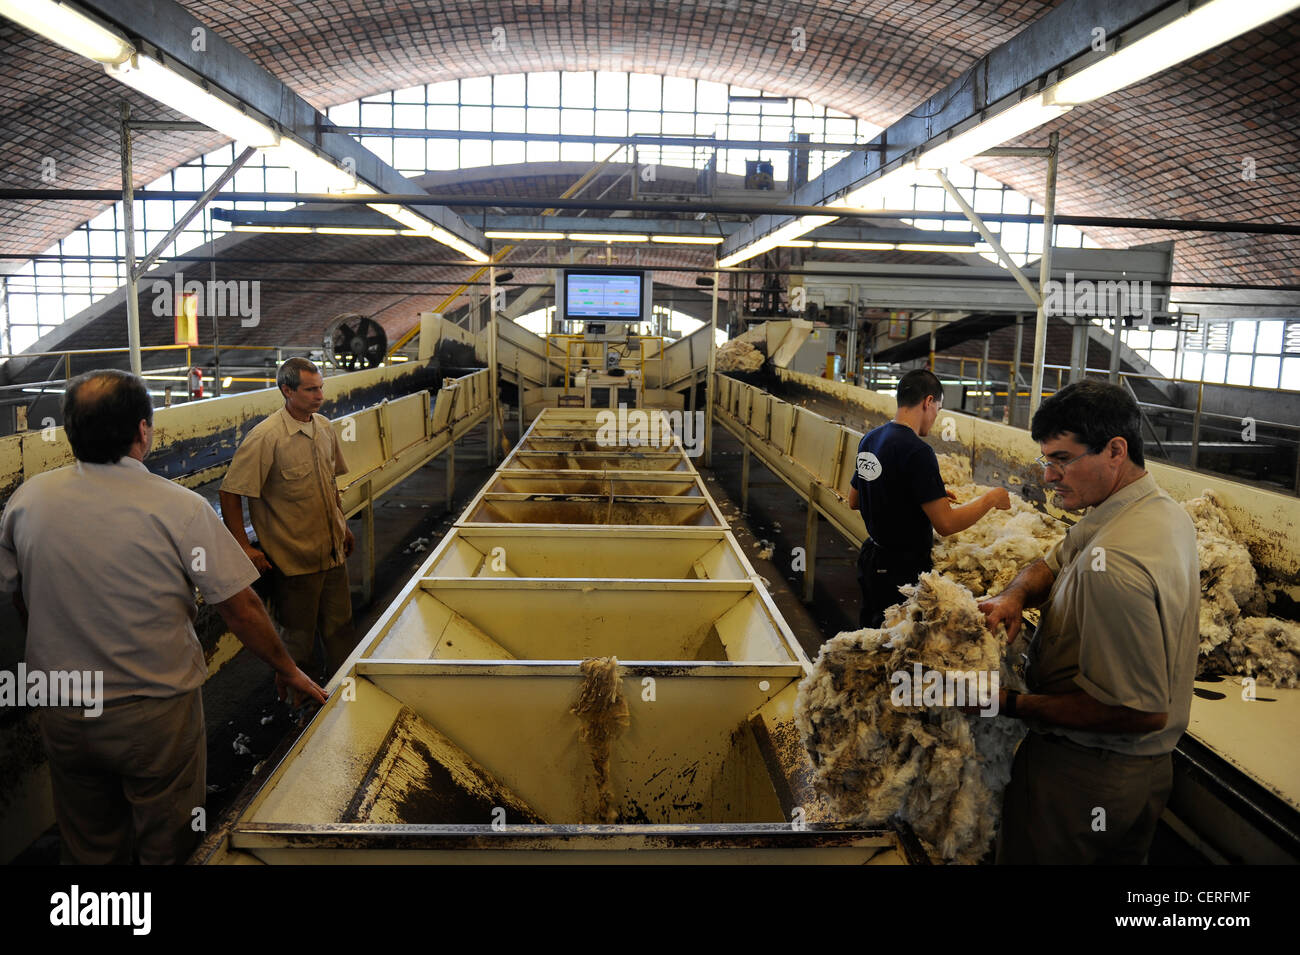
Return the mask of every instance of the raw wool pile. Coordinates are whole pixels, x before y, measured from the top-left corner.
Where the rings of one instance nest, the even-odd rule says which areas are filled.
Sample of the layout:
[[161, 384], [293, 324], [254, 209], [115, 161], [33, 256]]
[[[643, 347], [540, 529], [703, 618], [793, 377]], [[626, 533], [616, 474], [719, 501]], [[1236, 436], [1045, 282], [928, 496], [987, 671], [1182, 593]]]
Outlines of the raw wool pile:
[[1234, 625], [1231, 639], [1219, 648], [1217, 654], [1225, 657], [1233, 672], [1256, 678], [1263, 685], [1287, 688], [1300, 686], [1300, 624], [1275, 618], [1261, 617], [1243, 617]]
[[1000, 815], [1002, 790], [1009, 780], [1013, 753], [1025, 730], [1020, 720], [962, 713], [953, 706], [895, 706], [891, 698], [896, 673], [914, 674], [914, 663], [926, 671], [998, 672], [1001, 687], [1023, 689], [1023, 680], [1004, 663], [1001, 637], [990, 633], [968, 589], [935, 573], [924, 573], [916, 586], [902, 588], [908, 599], [887, 611], [884, 629], [841, 633], [823, 646], [810, 675], [801, 682], [794, 711], [803, 742], [814, 764], [814, 783], [847, 822], [878, 826], [895, 815], [909, 823], [935, 859], [966, 864], [978, 863], [992, 843]]
[[1246, 547], [1238, 541], [1230, 518], [1210, 489], [1182, 504], [1196, 527], [1201, 586], [1200, 625], [1201, 642], [1198, 674], [1236, 674], [1253, 677], [1262, 685], [1282, 687], [1300, 686], [1300, 623], [1262, 616], [1268, 604]]
[[1216, 649], [1230, 640], [1233, 629], [1245, 611], [1258, 614], [1263, 612], [1263, 600], [1249, 552], [1235, 537], [1235, 531], [1228, 516], [1213, 493], [1207, 489], [1202, 496], [1183, 502], [1182, 506], [1192, 519], [1196, 529], [1201, 588], [1200, 625], [1202, 670]]
[[609, 766], [612, 743], [629, 726], [629, 709], [622, 691], [622, 674], [616, 656], [586, 659], [579, 665], [585, 679], [570, 710], [583, 723], [578, 735], [593, 764], [595, 797], [594, 819], [598, 823], [613, 823], [617, 821], [617, 811], [613, 804], [613, 794], [609, 776]]
[[739, 339], [732, 339], [719, 346], [715, 356], [715, 366], [718, 372], [738, 371], [743, 372], [757, 372], [766, 360], [766, 353], [749, 342]]
[[[967, 587], [976, 595], [996, 594], [1009, 585], [1023, 567], [1046, 554], [1064, 536], [1065, 528], [1062, 523], [1036, 509], [1031, 503], [1013, 493], [1010, 510], [992, 510], [976, 524], [961, 533], [937, 540], [932, 551], [934, 569]], [[990, 488], [974, 484], [970, 462], [966, 458], [951, 454], [938, 455], [941, 476], [947, 488], [955, 494], [960, 504], [976, 498]]]

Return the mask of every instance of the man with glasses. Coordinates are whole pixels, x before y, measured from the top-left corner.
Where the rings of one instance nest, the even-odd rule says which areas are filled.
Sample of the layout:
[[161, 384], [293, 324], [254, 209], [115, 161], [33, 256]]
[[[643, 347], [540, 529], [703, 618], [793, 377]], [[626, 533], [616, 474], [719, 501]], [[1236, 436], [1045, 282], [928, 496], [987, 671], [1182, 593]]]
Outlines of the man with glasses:
[[1137, 404], [1118, 386], [1086, 380], [1071, 384], [1043, 402], [1032, 421], [1031, 434], [1040, 444], [1044, 481], [1065, 510], [1090, 509], [1047, 556], [1026, 567], [1003, 593], [980, 604], [991, 629], [1005, 623], [1009, 639], [1018, 633], [1024, 608], [1042, 605], [1041, 623], [1029, 647], [1026, 694], [1002, 690], [1001, 714], [1026, 720], [1030, 731], [1018, 750], [1004, 800], [996, 861], [1002, 864], [1139, 864], [1144, 861], [1172, 786], [1172, 751], [1188, 724], [1199, 640], [1199, 567], [1194, 526], [1186, 513], [1145, 472]]
[[876, 628], [882, 625], [886, 608], [900, 601], [899, 586], [916, 583], [921, 573], [933, 569], [931, 553], [934, 530], [946, 537], [969, 528], [994, 508], [1010, 509], [1009, 494], [1004, 488], [992, 489], [969, 503], [955, 507], [941, 477], [935, 451], [921, 439], [930, 432], [942, 406], [943, 394], [940, 381], [927, 369], [907, 371], [898, 384], [896, 418], [864, 435], [858, 449], [855, 474], [850, 483], [849, 505], [861, 511], [868, 534], [858, 558], [858, 578], [862, 596], [859, 626]]

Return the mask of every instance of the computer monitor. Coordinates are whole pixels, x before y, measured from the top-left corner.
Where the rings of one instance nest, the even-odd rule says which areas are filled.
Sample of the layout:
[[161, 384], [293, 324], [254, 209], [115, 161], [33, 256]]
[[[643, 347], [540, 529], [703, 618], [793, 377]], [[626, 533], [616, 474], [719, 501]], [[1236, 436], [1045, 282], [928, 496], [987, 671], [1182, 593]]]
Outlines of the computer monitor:
[[567, 321], [579, 321], [585, 323], [643, 323], [651, 320], [652, 274], [644, 270], [628, 269], [574, 268], [561, 270], [556, 292], [557, 302], [557, 314]]

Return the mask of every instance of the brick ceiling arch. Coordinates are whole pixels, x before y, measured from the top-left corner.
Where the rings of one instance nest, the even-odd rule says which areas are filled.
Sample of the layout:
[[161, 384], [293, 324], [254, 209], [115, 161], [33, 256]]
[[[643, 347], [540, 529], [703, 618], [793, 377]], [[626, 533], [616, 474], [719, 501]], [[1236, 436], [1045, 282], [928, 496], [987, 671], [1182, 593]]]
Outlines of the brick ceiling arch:
[[[444, 0], [421, 5], [342, 0], [297, 4], [238, 0], [183, 3], [192, 14], [321, 109], [377, 92], [458, 77], [538, 70], [630, 70], [729, 82], [802, 97], [886, 126], [1056, 5], [1056, 0], [653, 0]], [[1296, 63], [1300, 53], [1300, 16], [1292, 14], [1107, 100], [1079, 108], [1048, 127], [1063, 133], [1058, 208], [1062, 213], [1297, 222], [1300, 218], [1300, 173], [1297, 169]], [[113, 188], [120, 183], [115, 109], [125, 91], [146, 116], [163, 117], [167, 110], [126, 90], [89, 64], [6, 21], [0, 23], [0, 55], [9, 65], [0, 82], [0, 179], [6, 186], [39, 187], [43, 160], [55, 158], [60, 188]], [[1175, 277], [1188, 281], [1295, 282], [1300, 241], [1294, 238], [1206, 234], [1179, 238]], [[0, 202], [0, 253], [38, 253], [104, 207], [101, 203]], [[137, 138], [137, 185], [221, 143], [216, 135], [142, 133]], [[1030, 159], [981, 160], [977, 167], [1036, 198], [1043, 197], [1041, 164]], [[1161, 233], [1093, 232], [1102, 243], [1125, 245], [1171, 237]], [[1257, 179], [1241, 179], [1241, 159], [1255, 158]], [[798, 52], [790, 41], [795, 28], [803, 29], [807, 49]], [[493, 49], [495, 27], [504, 28], [505, 49]], [[1042, 142], [1044, 129], [1024, 141]]]

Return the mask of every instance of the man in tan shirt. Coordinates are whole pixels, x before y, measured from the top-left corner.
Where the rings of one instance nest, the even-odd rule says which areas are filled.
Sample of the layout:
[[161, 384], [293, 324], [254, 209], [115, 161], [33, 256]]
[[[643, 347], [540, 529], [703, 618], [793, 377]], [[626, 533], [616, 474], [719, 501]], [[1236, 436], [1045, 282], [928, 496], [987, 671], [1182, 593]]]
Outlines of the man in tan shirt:
[[1091, 508], [1044, 559], [1027, 566], [1003, 593], [980, 604], [992, 629], [1004, 622], [1011, 639], [1019, 632], [1023, 608], [1043, 604], [1041, 623], [1030, 647], [1026, 695], [1003, 690], [1000, 712], [1028, 721], [1030, 731], [1018, 750], [1004, 800], [998, 863], [1143, 863], [1172, 786], [1172, 751], [1188, 725], [1199, 640], [1199, 569], [1195, 531], [1189, 516], [1144, 471], [1138, 407], [1122, 388], [1085, 379], [1067, 387], [1041, 404], [1030, 428], [1043, 453], [1038, 462], [1064, 510]]
[[[286, 405], [254, 427], [236, 453], [220, 490], [221, 511], [227, 527], [258, 570], [272, 573], [272, 607], [283, 629], [283, 640], [299, 666], [313, 673], [317, 634], [324, 642], [326, 677], [332, 675], [355, 646], [346, 559], [355, 543], [346, 523], [335, 478], [348, 470], [339, 440], [328, 419], [317, 413], [323, 402], [323, 378], [314, 364], [303, 358], [290, 358], [281, 365], [276, 378]], [[245, 532], [242, 499], [249, 498], [249, 514], [261, 548], [251, 546]]]
[[103, 689], [99, 712], [52, 699], [37, 720], [49, 763], [64, 862], [84, 864], [183, 863], [200, 835], [193, 823], [206, 794], [206, 743], [201, 692], [208, 671], [194, 627], [196, 588], [243, 644], [275, 669], [277, 690], [324, 702], [324, 692], [294, 664], [251, 586], [258, 574], [203, 497], [147, 470], [144, 462], [154, 439], [152, 400], [140, 377], [112, 369], [88, 372], [69, 382], [62, 406], [66, 434], [78, 463], [32, 476], [10, 496], [0, 522], [0, 590], [11, 592], [26, 626], [26, 665], [29, 671], [97, 674]]

